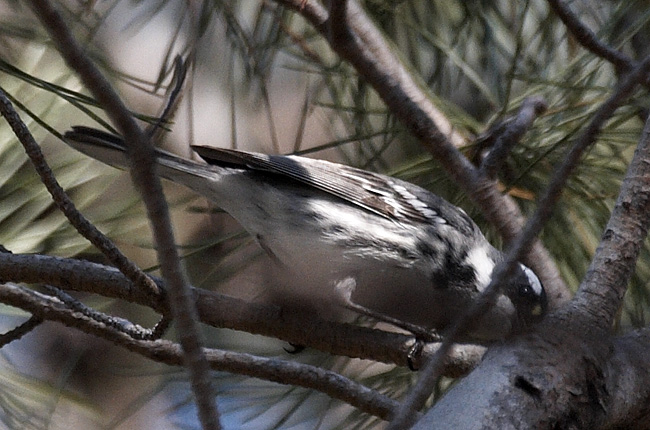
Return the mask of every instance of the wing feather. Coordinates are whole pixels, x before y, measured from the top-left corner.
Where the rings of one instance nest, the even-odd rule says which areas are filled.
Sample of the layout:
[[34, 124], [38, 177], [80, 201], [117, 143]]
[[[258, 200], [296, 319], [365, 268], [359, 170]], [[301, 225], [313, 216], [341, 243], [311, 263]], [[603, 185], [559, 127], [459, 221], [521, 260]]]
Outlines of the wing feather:
[[333, 195], [364, 209], [386, 218], [396, 221], [405, 221], [432, 224], [450, 224], [463, 232], [474, 231], [474, 223], [465, 213], [438, 196], [410, 183], [384, 175], [326, 161], [295, 156], [270, 155], [227, 149], [198, 146], [191, 147], [209, 164], [226, 165], [278, 174]]

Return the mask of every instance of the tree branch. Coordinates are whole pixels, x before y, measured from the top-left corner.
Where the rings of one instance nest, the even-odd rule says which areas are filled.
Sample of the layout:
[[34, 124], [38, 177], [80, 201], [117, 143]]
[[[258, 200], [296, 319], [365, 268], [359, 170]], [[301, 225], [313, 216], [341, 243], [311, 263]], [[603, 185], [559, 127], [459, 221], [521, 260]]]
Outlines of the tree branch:
[[[622, 367], [612, 344], [611, 327], [634, 267], [642, 243], [650, 226], [650, 121], [648, 120], [641, 140], [626, 174], [618, 200], [589, 270], [575, 297], [570, 303], [549, 315], [535, 329], [535, 334], [514, 340], [512, 344], [492, 349], [480, 366], [440, 403], [429, 412], [415, 428], [425, 428], [433, 422], [439, 423], [442, 416], [449, 416], [450, 403], [467, 397], [468, 390], [479, 389], [472, 398], [479, 399], [481, 415], [460, 418], [461, 410], [453, 411], [453, 416], [462, 421], [458, 426], [473, 428], [478, 425], [488, 427], [571, 427], [568, 423], [579, 422], [582, 428], [592, 428], [605, 417], [611, 396], [617, 387], [616, 379], [622, 377], [620, 373], [604, 375], [606, 370], [620, 371]], [[602, 104], [565, 158], [565, 162], [559, 167], [536, 212], [507, 256], [506, 263], [515, 261], [516, 253], [525, 249], [525, 242], [535, 235], [550, 214], [546, 207], [555, 203], [570, 173], [578, 163], [582, 154], [595, 140], [601, 129], [614, 112], [633, 92], [650, 70], [650, 56], [625, 77], [611, 96]], [[503, 268], [501, 264], [495, 272], [495, 281]], [[526, 410], [525, 417], [516, 413], [520, 410]], [[407, 416], [402, 422], [410, 425]], [[396, 419], [404, 415], [401, 409]]]
[[[366, 81], [371, 84], [391, 111], [440, 163], [450, 176], [471, 198], [488, 220], [497, 230], [507, 243], [511, 243], [521, 231], [524, 220], [518, 205], [511, 197], [501, 194], [495, 181], [482, 174], [457, 148], [466, 144], [466, 138], [456, 131], [441, 111], [436, 108], [427, 94], [425, 84], [412, 74], [395, 53], [390, 43], [376, 27], [355, 0], [332, 1], [332, 13], [336, 14], [337, 19], [332, 19], [327, 10], [315, 2], [304, 2], [300, 0], [275, 0], [298, 12], [314, 26], [329, 42], [332, 49], [351, 64]], [[548, 251], [536, 239], [523, 260], [537, 273], [547, 290], [551, 307], [555, 307], [569, 299], [569, 293]]]
[[[431, 393], [431, 388], [440, 375], [441, 363], [451, 342], [473, 325], [476, 315], [482, 314], [495, 298], [500, 284], [507, 279], [550, 217], [555, 206], [570, 175], [578, 165], [582, 155], [587, 148], [594, 144], [603, 126], [616, 110], [633, 92], [650, 70], [650, 55], [637, 67], [624, 77], [612, 95], [602, 104], [576, 142], [564, 158], [564, 162], [559, 166], [538, 205], [536, 210], [517, 239], [507, 251], [504, 262], [498, 265], [493, 272], [490, 284], [483, 293], [480, 300], [475, 303], [469, 311], [461, 316], [450, 330], [446, 334], [442, 346], [422, 370], [417, 383], [404, 401], [400, 410], [388, 429], [407, 428], [413, 424], [413, 412], [419, 410]], [[598, 315], [597, 308], [603, 304], [596, 301], [585, 303], [584, 310], [593, 315]], [[607, 327], [611, 326], [611, 319], [603, 321]], [[593, 323], [603, 323], [602, 319], [593, 321]]]
[[[600, 326], [604, 330], [611, 327], [618, 313], [630, 279], [633, 274], [639, 254], [650, 228], [650, 117], [646, 122], [643, 134], [622, 184], [620, 193], [595, 255], [574, 299], [575, 309], [582, 311], [591, 324]], [[646, 69], [644, 74], [637, 73], [642, 79], [650, 69], [650, 59], [645, 59]]]
[[152, 290], [152, 294], [156, 294], [157, 285], [120, 251], [117, 247], [79, 212], [74, 204], [59, 184], [47, 163], [40, 148], [27, 127], [13, 107], [10, 101], [2, 89], [0, 87], [0, 112], [10, 126], [16, 136], [24, 147], [29, 158], [56, 205], [80, 234], [90, 241], [93, 245], [105, 255], [109, 261], [122, 271], [129, 278], [147, 288]]
[[[398, 403], [377, 392], [336, 373], [313, 366], [282, 360], [259, 357], [248, 354], [206, 348], [206, 356], [211, 369], [254, 377], [287, 385], [294, 385], [317, 390], [351, 405], [363, 411], [387, 420], [392, 416]], [[33, 313], [35, 317], [58, 322], [110, 341], [117, 345], [155, 361], [171, 365], [183, 365], [184, 353], [178, 345], [166, 340], [151, 341], [135, 339], [119, 329], [107, 325], [89, 316], [81, 314], [54, 297], [44, 295], [14, 284], [2, 284], [0, 288], [0, 301]]]
[[62, 18], [47, 0], [31, 0], [31, 4], [39, 19], [50, 35], [69, 67], [76, 71], [83, 82], [104, 109], [124, 138], [132, 164], [131, 174], [145, 204], [157, 247], [158, 258], [163, 276], [168, 280], [170, 293], [171, 309], [177, 323], [180, 342], [185, 352], [192, 388], [196, 398], [199, 417], [204, 429], [221, 429], [207, 362], [202, 350], [203, 341], [200, 335], [195, 306], [192, 299], [185, 273], [182, 269], [176, 248], [167, 205], [162, 192], [162, 187], [156, 173], [156, 165], [153, 147], [148, 144], [147, 138], [108, 81], [94, 65], [75, 39]]
[[632, 69], [637, 65], [635, 61], [623, 53], [610, 47], [604, 43], [600, 41], [597, 37], [561, 0], [547, 0], [551, 8], [562, 21], [570, 32], [581, 45], [594, 54], [612, 63], [619, 73], [624, 73]]
[[607, 415], [602, 425], [602, 429], [622, 429], [641, 428], [640, 423], [647, 423], [647, 406], [650, 400], [650, 375], [647, 370], [648, 366], [647, 358], [650, 353], [650, 332], [647, 328], [621, 336], [613, 341], [612, 350], [605, 375], [607, 389], [610, 394]]
[[[239, 330], [276, 338], [295, 344], [306, 345], [329, 353], [396, 364], [404, 367], [408, 366], [407, 355], [414, 342], [412, 336], [364, 327], [321, 320], [315, 316], [311, 317], [309, 323], [281, 312], [277, 306], [249, 302], [201, 289], [191, 289], [195, 297], [201, 322], [211, 326]], [[0, 253], [0, 270], [4, 281], [32, 283], [46, 283], [65, 290], [93, 293], [149, 307], [160, 314], [167, 310], [164, 282], [159, 281], [161, 296], [153, 297], [140, 289], [115, 268], [80, 260], [40, 255], [29, 255]], [[468, 373], [481, 359], [486, 347], [474, 345], [456, 345], [445, 362], [444, 374], [451, 377], [457, 377]], [[437, 349], [439, 344], [433, 343], [426, 346], [421, 359], [429, 358]]]
[[2, 348], [8, 344], [23, 337], [26, 334], [30, 332], [40, 325], [44, 321], [39, 317], [35, 316], [31, 316], [28, 320], [21, 324], [17, 327], [5, 333], [0, 335], [0, 348]]

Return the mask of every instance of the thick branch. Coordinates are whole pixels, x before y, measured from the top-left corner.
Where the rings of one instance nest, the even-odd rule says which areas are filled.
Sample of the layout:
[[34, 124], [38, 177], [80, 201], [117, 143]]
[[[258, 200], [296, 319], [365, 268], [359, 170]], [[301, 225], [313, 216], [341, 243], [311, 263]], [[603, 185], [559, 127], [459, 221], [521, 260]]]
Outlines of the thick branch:
[[[463, 428], [485, 427], [490, 428], [569, 428], [573, 427], [592, 428], [604, 420], [614, 401], [623, 411], [614, 411], [620, 419], [633, 409], [638, 416], [640, 403], [619, 401], [629, 393], [620, 393], [621, 388], [629, 388], [632, 384], [618, 384], [625, 366], [630, 366], [629, 351], [616, 349], [626, 343], [613, 344], [610, 335], [612, 323], [618, 310], [642, 243], [646, 238], [650, 222], [650, 118], [623, 182], [620, 195], [590, 269], [573, 301], [547, 317], [536, 329], [535, 335], [516, 339], [512, 344], [492, 349], [478, 368], [434, 407], [416, 427], [424, 429], [434, 421], [439, 428], [448, 428], [453, 423]], [[613, 112], [641, 81], [650, 68], [650, 56], [623, 80], [615, 92], [601, 107], [569, 153], [549, 189], [546, 197], [553, 200], [553, 190], [558, 194], [562, 187], [561, 182], [578, 161], [582, 152], [594, 141], [600, 129]], [[454, 403], [468, 398], [469, 392], [480, 413], [468, 416], [461, 410], [453, 407]], [[541, 215], [532, 217], [524, 233], [528, 233], [541, 220]], [[647, 390], [641, 390], [641, 395], [635, 400], [644, 402], [640, 408], [646, 411]], [[632, 343], [625, 347], [635, 348]]]
[[[295, 344], [305, 345], [337, 355], [361, 358], [407, 366], [407, 354], [413, 344], [412, 336], [382, 331], [375, 329], [321, 320], [314, 315], [306, 325], [304, 320], [294, 320], [276, 306], [250, 302], [200, 289], [193, 289], [201, 321], [208, 325], [244, 331], [276, 338]], [[116, 269], [95, 263], [49, 256], [0, 253], [0, 271], [5, 281], [33, 283], [46, 283], [70, 291], [81, 291], [119, 299], [149, 307], [157, 312], [164, 313], [168, 307], [164, 298], [165, 287], [161, 280], [159, 285], [162, 292], [160, 296], [152, 297], [137, 287]], [[473, 345], [459, 345], [454, 348], [444, 365], [444, 374], [450, 376], [461, 376], [470, 371], [480, 360], [486, 348]], [[423, 359], [433, 355], [439, 344], [429, 344], [423, 354]]]
[[585, 277], [575, 297], [575, 304], [578, 309], [584, 309], [591, 322], [605, 328], [611, 327], [621, 305], [629, 281], [634, 272], [637, 259], [650, 227], [650, 118], [647, 122], [642, 137], [629, 167], [611, 217], [606, 227], [601, 241]]
[[650, 354], [650, 331], [646, 328], [615, 339], [612, 346], [612, 351], [605, 376], [607, 389], [611, 396], [609, 400], [607, 415], [602, 427], [606, 429], [617, 429], [632, 428], [637, 429], [648, 428], [648, 410], [647, 406], [650, 402], [650, 375], [647, 358]]

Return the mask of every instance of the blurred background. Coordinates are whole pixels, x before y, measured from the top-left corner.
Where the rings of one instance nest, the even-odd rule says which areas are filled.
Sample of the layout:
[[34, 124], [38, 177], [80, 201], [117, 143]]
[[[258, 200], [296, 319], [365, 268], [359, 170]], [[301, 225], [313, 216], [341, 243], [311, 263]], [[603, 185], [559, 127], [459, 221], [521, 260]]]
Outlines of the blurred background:
[[[268, 153], [299, 153], [390, 174], [426, 187], [469, 212], [496, 246], [502, 246], [499, 237], [433, 159], [400, 125], [374, 92], [299, 15], [269, 0], [227, 1], [68, 1], [55, 2], [74, 32], [145, 126], [163, 110], [174, 79], [174, 59], [180, 55], [189, 62], [181, 102], [158, 145], [191, 158], [190, 143], [238, 148]], [[466, 142], [462, 150], [472, 158], [478, 153], [473, 139], [516, 111], [525, 97], [543, 96], [550, 107], [514, 150], [500, 174], [502, 189], [516, 198], [524, 213], [530, 214], [563, 154], [616, 84], [617, 74], [611, 65], [582, 49], [570, 36], [544, 0], [511, 1], [396, 1], [368, 0], [361, 3], [429, 91], [431, 99]], [[184, 371], [147, 361], [103, 341], [48, 322], [20, 340], [2, 349], [0, 381], [0, 421], [6, 428], [199, 429]], [[24, 1], [0, 0], [0, 87], [10, 95], [42, 147], [58, 179], [84, 214], [142, 267], [156, 271], [155, 254], [144, 209], [128, 175], [91, 160], [67, 147], [57, 136], [74, 125], [104, 126], [106, 117], [62, 61]], [[542, 236], [570, 288], [577, 288], [596, 247], [647, 114], [648, 96], [640, 92], [605, 125], [602, 135], [573, 176]], [[209, 202], [174, 184], [165, 183], [180, 251], [194, 285], [253, 300], [261, 300], [268, 267], [263, 253], [232, 219]], [[105, 262], [56, 210], [7, 124], [0, 122], [0, 243], [13, 252], [73, 256]], [[382, 428], [384, 424], [320, 393], [227, 374], [214, 374], [225, 428], [242, 429]], [[311, 363], [334, 370], [399, 399], [417, 376], [408, 370], [368, 361], [339, 358], [309, 350], [289, 356], [282, 342], [238, 332], [204, 328], [210, 346]], [[650, 2], [643, 0], [612, 1], [577, 0], [566, 3], [607, 43], [638, 59], [647, 54]], [[648, 246], [643, 251], [620, 318], [621, 329], [645, 325], [648, 312]], [[151, 327], [157, 316], [146, 309], [90, 295], [81, 297], [86, 304]], [[0, 322], [7, 331], [29, 315], [1, 305]], [[454, 381], [444, 379], [431, 402]]]

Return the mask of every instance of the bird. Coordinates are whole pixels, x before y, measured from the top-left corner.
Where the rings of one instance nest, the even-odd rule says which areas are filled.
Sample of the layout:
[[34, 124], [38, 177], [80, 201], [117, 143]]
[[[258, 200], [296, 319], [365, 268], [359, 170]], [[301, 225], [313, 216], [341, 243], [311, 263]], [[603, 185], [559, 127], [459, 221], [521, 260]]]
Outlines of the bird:
[[[160, 149], [154, 150], [160, 177], [185, 186], [210, 200], [233, 217], [257, 242], [277, 269], [277, 279], [267, 285], [275, 302], [286, 308], [308, 313], [315, 312], [325, 319], [341, 319], [345, 313], [340, 304], [340, 285], [348, 285], [351, 302], [393, 319], [438, 332], [445, 330], [475, 302], [491, 281], [493, 269], [504, 259], [504, 254], [491, 245], [466, 212], [426, 189], [397, 178], [328, 161], [293, 155], [273, 155], [207, 146], [192, 145], [200, 160], [190, 160]], [[478, 341], [494, 341], [522, 331], [543, 318], [547, 308], [546, 292], [537, 275], [523, 263], [517, 263], [513, 275], [501, 285], [492, 306], [476, 321], [467, 336]], [[75, 126], [64, 134], [64, 141], [77, 150], [110, 166], [127, 170], [129, 163], [125, 143], [120, 136], [85, 126]]]

